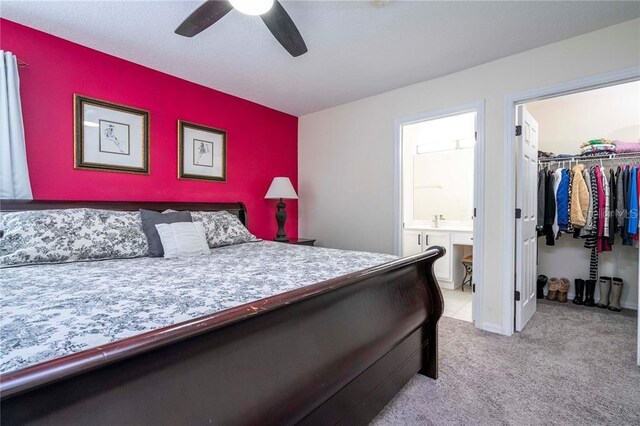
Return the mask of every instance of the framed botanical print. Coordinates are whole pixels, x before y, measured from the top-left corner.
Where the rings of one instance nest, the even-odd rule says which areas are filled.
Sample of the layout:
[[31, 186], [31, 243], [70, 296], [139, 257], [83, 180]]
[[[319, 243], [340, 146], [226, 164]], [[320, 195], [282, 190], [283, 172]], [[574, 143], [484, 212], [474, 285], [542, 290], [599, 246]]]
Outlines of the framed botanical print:
[[178, 120], [178, 179], [185, 179], [208, 180], [226, 182], [226, 132], [222, 130]]
[[148, 174], [149, 170], [149, 113], [144, 110], [95, 99], [74, 94], [74, 146], [75, 168], [79, 169]]

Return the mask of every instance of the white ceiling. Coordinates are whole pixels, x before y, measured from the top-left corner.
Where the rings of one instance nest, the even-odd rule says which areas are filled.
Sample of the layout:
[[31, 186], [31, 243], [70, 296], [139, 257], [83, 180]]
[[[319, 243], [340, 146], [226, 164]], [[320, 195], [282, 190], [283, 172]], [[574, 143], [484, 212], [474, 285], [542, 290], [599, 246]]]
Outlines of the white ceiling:
[[305, 40], [310, 52], [294, 59], [276, 42], [260, 19], [232, 11], [212, 27], [192, 39], [177, 36], [173, 31], [201, 2], [197, 1], [23, 1], [1, 0], [0, 16], [128, 60], [295, 115], [302, 115], [464, 69], [499, 58], [635, 18], [640, 17], [640, 2], [510, 1], [447, 1], [393, 1], [384, 7], [376, 8], [368, 1], [282, 1]]

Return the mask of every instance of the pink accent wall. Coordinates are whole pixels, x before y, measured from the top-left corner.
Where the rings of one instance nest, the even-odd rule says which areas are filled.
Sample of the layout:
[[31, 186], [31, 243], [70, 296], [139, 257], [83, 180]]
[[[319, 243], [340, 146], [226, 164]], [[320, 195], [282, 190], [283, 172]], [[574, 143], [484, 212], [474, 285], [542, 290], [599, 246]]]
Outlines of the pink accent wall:
[[[274, 239], [277, 228], [274, 217], [276, 201], [263, 199], [273, 176], [288, 176], [297, 189], [297, 142], [298, 118], [254, 103], [159, 72], [4, 19], [0, 19], [0, 49], [12, 52], [30, 66], [20, 69], [22, 105], [31, 182], [35, 199], [64, 200], [112, 200], [230, 202], [243, 201], [248, 209], [250, 231], [262, 238]], [[73, 145], [73, 93], [148, 110], [150, 114], [150, 175], [144, 175], [74, 170]], [[177, 119], [227, 130], [227, 183], [177, 180]], [[287, 203], [287, 235], [297, 237], [297, 202], [290, 199]]]

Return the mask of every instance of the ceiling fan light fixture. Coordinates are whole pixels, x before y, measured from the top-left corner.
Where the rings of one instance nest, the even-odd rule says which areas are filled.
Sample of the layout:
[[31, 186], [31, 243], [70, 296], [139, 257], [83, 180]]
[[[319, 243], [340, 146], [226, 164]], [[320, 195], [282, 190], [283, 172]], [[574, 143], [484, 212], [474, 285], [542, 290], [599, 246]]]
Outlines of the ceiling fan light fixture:
[[261, 15], [269, 11], [273, 5], [274, 0], [229, 0], [230, 4], [237, 10], [244, 14], [256, 16]]

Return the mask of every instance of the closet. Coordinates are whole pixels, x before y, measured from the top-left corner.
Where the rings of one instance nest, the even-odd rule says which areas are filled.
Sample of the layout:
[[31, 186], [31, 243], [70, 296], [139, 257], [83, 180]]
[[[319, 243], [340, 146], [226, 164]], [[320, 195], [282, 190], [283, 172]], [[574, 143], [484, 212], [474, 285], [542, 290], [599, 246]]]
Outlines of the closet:
[[[549, 298], [549, 289], [559, 292], [550, 298], [556, 300], [561, 290], [566, 292], [567, 304], [572, 305], [575, 298], [578, 305], [588, 304], [584, 309], [598, 309], [595, 305], [601, 303], [605, 307], [600, 311], [619, 316], [618, 307], [623, 311], [638, 310], [638, 209], [640, 150], [640, 83], [632, 82], [528, 103], [523, 106], [537, 124], [538, 172], [536, 176], [527, 175], [527, 179], [538, 179], [537, 224], [537, 248], [535, 258], [537, 275], [560, 280], [557, 284], [545, 283], [544, 296]], [[555, 204], [553, 213], [549, 207], [550, 202]], [[605, 300], [600, 300], [601, 289]]]
[[[588, 158], [553, 159], [543, 158], [538, 161], [538, 244], [539, 250], [538, 273], [549, 278], [574, 278], [566, 284], [547, 282], [547, 299], [565, 301], [565, 296], [576, 305], [597, 306], [614, 311], [625, 309], [637, 309], [637, 270], [638, 225], [637, 210], [640, 152], [629, 154], [603, 154]], [[546, 281], [543, 277], [537, 282], [542, 288]], [[584, 269], [588, 258], [588, 271]]]

